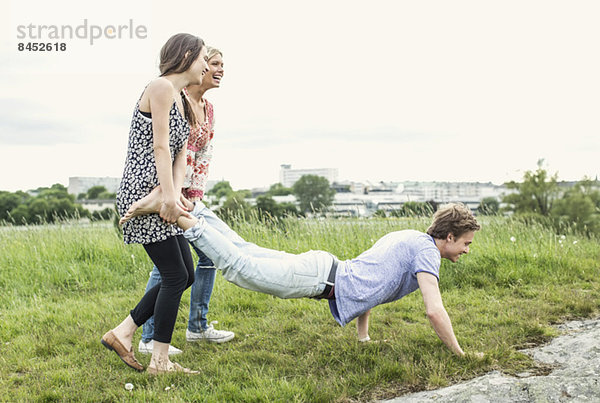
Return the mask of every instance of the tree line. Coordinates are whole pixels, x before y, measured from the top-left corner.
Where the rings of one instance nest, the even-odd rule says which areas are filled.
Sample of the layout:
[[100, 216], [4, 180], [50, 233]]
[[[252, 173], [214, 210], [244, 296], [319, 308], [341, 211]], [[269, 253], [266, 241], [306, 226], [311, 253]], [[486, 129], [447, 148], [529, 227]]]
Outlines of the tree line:
[[[502, 197], [501, 203], [497, 198], [483, 198], [477, 210], [480, 215], [510, 215], [527, 221], [551, 226], [558, 231], [573, 230], [580, 233], [600, 235], [600, 193], [598, 181], [585, 178], [570, 187], [559, 183], [557, 174], [551, 175], [543, 167], [543, 160], [539, 160], [536, 171], [526, 171], [521, 182], [510, 181], [505, 186], [514, 192]], [[258, 196], [254, 206], [245, 201], [252, 196], [249, 190], [234, 191], [227, 180], [218, 183], [206, 194], [220, 200], [226, 199], [219, 208], [219, 214], [226, 220], [255, 217], [262, 219], [290, 216], [304, 216], [308, 213], [326, 212], [332, 205], [335, 193], [326, 178], [313, 175], [303, 175], [290, 189], [279, 183], [273, 184], [266, 193]], [[0, 191], [0, 221], [18, 225], [50, 223], [60, 220], [75, 218], [87, 218], [101, 220], [114, 219], [117, 213], [113, 208], [91, 213], [80, 205], [78, 201], [97, 199], [114, 199], [115, 195], [102, 186], [94, 186], [76, 198], [69, 194], [66, 187], [60, 184], [55, 184], [48, 188], [43, 187], [27, 192], [20, 191], [14, 192]], [[380, 210], [374, 213], [376, 217], [403, 217], [428, 216], [437, 210], [438, 202], [406, 202], [398, 209], [387, 212]], [[276, 202], [274, 196], [294, 195], [296, 202]]]
[[[219, 200], [226, 199], [219, 209], [220, 216], [224, 219], [230, 221], [235, 218], [256, 216], [261, 219], [270, 218], [281, 218], [287, 216], [303, 216], [307, 213], [324, 211], [332, 205], [335, 194], [335, 190], [331, 188], [329, 182], [326, 178], [314, 175], [304, 175], [290, 188], [284, 186], [280, 183], [273, 184], [265, 194], [257, 196], [255, 205], [251, 206], [245, 199], [251, 197], [251, 192], [247, 190], [234, 191], [228, 181], [223, 181], [216, 184], [207, 194]], [[273, 196], [285, 196], [294, 195], [298, 203], [288, 202], [277, 203]]]
[[509, 212], [528, 222], [533, 222], [551, 226], [556, 230], [561, 232], [570, 230], [587, 235], [600, 235], [600, 193], [598, 181], [588, 178], [584, 178], [572, 186], [565, 187], [558, 183], [558, 173], [550, 175], [547, 170], [543, 168], [543, 160], [539, 160], [535, 171], [525, 171], [522, 182], [512, 181], [506, 184], [507, 188], [514, 190], [514, 192], [503, 197], [503, 203], [507, 204], [499, 212]]
[[[69, 194], [66, 187], [61, 184], [55, 184], [50, 187], [42, 187], [26, 192], [20, 191], [14, 192], [0, 191], [0, 222], [10, 223], [16, 225], [53, 223], [59, 221], [70, 219], [87, 218], [99, 220], [112, 218], [115, 214], [114, 209], [106, 209], [102, 211], [92, 213], [76, 202], [74, 195]], [[91, 187], [88, 192], [80, 195], [79, 200], [88, 199], [96, 199], [100, 194], [114, 198], [114, 193], [109, 194], [103, 186]]]

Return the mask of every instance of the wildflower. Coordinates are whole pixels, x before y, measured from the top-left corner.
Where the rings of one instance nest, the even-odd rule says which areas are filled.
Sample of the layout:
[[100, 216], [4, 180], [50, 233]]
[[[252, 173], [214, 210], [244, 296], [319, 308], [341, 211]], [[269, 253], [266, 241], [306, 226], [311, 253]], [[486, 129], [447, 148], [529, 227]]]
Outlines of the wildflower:
[[170, 386], [166, 386], [168, 387], [164, 387], [166, 388], [163, 390], [168, 391], [172, 388]]
[[562, 247], [563, 240], [561, 238], [558, 242], [559, 242], [559, 245], [560, 243]]
[[561, 235], [560, 239], [563, 240], [567, 239], [566, 238], [566, 236], [565, 235]]
[[575, 240], [573, 241], [573, 245], [575, 245], [579, 242], [576, 240]]
[[126, 390], [130, 391], [133, 390], [134, 386], [132, 383], [126, 383], [124, 386]]
[[537, 256], [537, 253], [534, 253], [533, 256], [533, 258], [537, 258], [538, 254]]
[[516, 243], [516, 238], [513, 236], [511, 236], [510, 239], [510, 241], [514, 243], [515, 241]]

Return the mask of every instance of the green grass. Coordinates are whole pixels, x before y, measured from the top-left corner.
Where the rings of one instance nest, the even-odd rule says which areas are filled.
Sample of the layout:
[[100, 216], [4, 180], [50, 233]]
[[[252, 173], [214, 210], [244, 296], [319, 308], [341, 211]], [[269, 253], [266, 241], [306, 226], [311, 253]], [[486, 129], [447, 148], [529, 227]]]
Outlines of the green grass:
[[[551, 324], [568, 319], [597, 315], [600, 305], [600, 249], [597, 241], [566, 233], [565, 240], [540, 226], [527, 226], [506, 218], [483, 218], [483, 228], [476, 236], [469, 255], [462, 257], [458, 264], [442, 263], [440, 283], [444, 300], [463, 350], [486, 352], [483, 360], [456, 357], [439, 341], [426, 319], [419, 291], [396, 302], [372, 310], [370, 336], [379, 343], [357, 343], [353, 323], [341, 329], [331, 317], [326, 302], [309, 300], [282, 300], [238, 288], [217, 277], [208, 320], [219, 320], [219, 327], [236, 331], [236, 339], [223, 345], [185, 343], [189, 290], [183, 296], [172, 344], [185, 349], [176, 361], [203, 373], [198, 376], [171, 375], [154, 377], [131, 370], [98, 343], [103, 333], [116, 325], [140, 299], [152, 265], [140, 245], [124, 246], [113, 227], [104, 224], [15, 227], [0, 227], [0, 401], [349, 401], [391, 397], [405, 392], [440, 387], [496, 369], [512, 374], [537, 365], [517, 350], [547, 341], [556, 334]], [[426, 229], [428, 219], [387, 219], [378, 220], [284, 220], [277, 225], [237, 224], [239, 234], [261, 245], [295, 253], [319, 248], [333, 253], [341, 259], [352, 258], [372, 245], [384, 233], [405, 228]], [[126, 382], [134, 383], [133, 392], [123, 389]], [[144, 365], [150, 357], [137, 355]]]

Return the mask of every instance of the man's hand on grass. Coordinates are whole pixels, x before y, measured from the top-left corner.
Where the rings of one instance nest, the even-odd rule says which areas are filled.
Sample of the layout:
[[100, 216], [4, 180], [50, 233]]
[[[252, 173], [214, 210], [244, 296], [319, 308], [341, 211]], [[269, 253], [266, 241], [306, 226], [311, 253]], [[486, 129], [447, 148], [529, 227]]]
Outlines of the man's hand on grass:
[[482, 352], [478, 352], [474, 351], [475, 352], [468, 352], [463, 355], [463, 357], [468, 358], [479, 360], [482, 360], [485, 356], [486, 355]]

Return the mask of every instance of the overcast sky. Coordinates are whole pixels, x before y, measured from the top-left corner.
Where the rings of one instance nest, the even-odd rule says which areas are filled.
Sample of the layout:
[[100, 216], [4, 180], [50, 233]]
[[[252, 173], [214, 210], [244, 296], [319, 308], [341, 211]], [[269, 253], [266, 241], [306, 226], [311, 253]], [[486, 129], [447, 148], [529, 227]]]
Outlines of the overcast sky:
[[[0, 189], [11, 191], [68, 182], [68, 176], [121, 176], [132, 110], [145, 85], [158, 74], [157, 63], [160, 47], [173, 33], [193, 33], [224, 52], [225, 74], [221, 87], [205, 94], [216, 108], [215, 151], [209, 179], [228, 179], [236, 189], [277, 183], [280, 164], [291, 164], [295, 168], [339, 168], [340, 180], [416, 180], [501, 182], [520, 179], [525, 170], [535, 169], [537, 160], [544, 157], [548, 169], [567, 181], [600, 174], [600, 1], [315, 1], [114, 1], [3, 1], [1, 58], [0, 66]], [[17, 51], [18, 44], [41, 40], [17, 37], [19, 24], [81, 26], [87, 18], [88, 26], [129, 25], [146, 27], [146, 38], [97, 39], [91, 46], [88, 39], [42, 39], [66, 44], [66, 51], [41, 52]]]

